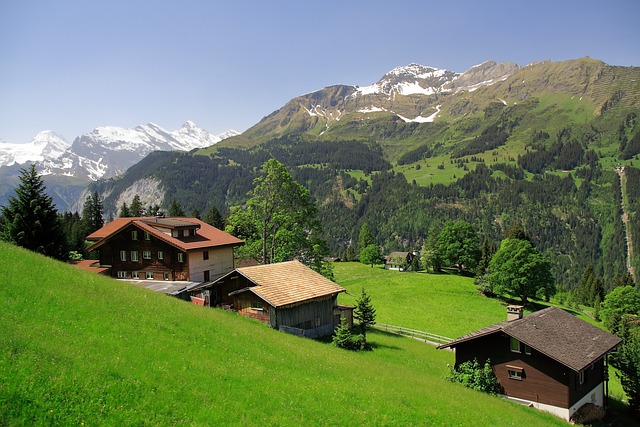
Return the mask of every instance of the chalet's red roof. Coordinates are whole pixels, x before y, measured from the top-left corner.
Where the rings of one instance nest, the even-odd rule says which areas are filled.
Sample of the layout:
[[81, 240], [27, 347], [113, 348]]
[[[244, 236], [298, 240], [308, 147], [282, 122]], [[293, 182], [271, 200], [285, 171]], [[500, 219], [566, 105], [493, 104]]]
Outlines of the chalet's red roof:
[[[96, 241], [87, 249], [91, 251], [97, 249], [109, 241], [109, 239], [127, 227], [132, 226], [138, 229], [149, 233], [156, 238], [186, 252], [190, 250], [224, 246], [242, 246], [243, 241], [196, 218], [167, 218], [145, 217], [131, 217], [129, 218], [117, 218], [100, 229], [87, 236], [88, 240]], [[198, 228], [194, 236], [176, 237], [166, 234], [163, 229]]]
[[300, 303], [312, 299], [325, 297], [345, 291], [345, 289], [306, 266], [298, 261], [285, 262], [239, 268], [217, 280], [223, 280], [230, 275], [240, 274], [256, 285], [236, 292], [248, 291], [253, 293], [274, 307], [282, 307]]
[[501, 322], [470, 333], [437, 348], [455, 347], [461, 343], [477, 339], [498, 332], [503, 332], [519, 341], [578, 372], [584, 369], [594, 362], [598, 360], [621, 343], [621, 339], [614, 335], [584, 321], [557, 307], [548, 307], [517, 320]]

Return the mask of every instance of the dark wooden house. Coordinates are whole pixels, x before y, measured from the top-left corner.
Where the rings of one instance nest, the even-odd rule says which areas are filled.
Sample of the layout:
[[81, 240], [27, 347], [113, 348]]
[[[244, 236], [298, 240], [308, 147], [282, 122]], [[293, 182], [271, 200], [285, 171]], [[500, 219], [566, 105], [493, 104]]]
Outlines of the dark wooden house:
[[87, 239], [94, 242], [87, 250], [99, 252], [99, 267], [108, 269], [110, 276], [125, 279], [139, 279], [200, 282], [210, 281], [234, 269], [233, 247], [243, 245], [243, 241], [195, 218], [134, 217], [132, 218], [118, 218], [88, 236]]
[[522, 306], [509, 306], [509, 320], [489, 326], [461, 337], [438, 347], [455, 349], [455, 361], [456, 367], [462, 363], [476, 359], [481, 363], [489, 359], [505, 396], [555, 414], [567, 420], [581, 407], [588, 403], [606, 407], [608, 393], [606, 355], [621, 342], [619, 338], [556, 307], [550, 307], [522, 317]]
[[275, 329], [311, 338], [330, 335], [339, 324], [341, 317], [346, 317], [351, 324], [353, 307], [339, 306], [337, 302], [337, 295], [346, 290], [298, 261], [286, 262], [238, 268], [214, 281], [186, 288], [174, 294], [181, 297], [189, 296], [192, 301], [201, 305], [231, 309], [242, 315], [262, 321]]

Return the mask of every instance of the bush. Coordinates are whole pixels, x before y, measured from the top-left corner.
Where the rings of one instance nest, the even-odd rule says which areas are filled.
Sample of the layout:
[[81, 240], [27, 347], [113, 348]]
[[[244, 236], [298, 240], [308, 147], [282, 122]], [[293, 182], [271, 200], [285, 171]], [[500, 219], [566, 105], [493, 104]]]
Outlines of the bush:
[[475, 360], [465, 362], [459, 365], [457, 369], [451, 368], [448, 378], [451, 382], [460, 383], [472, 389], [492, 394], [501, 394], [501, 388], [488, 358], [482, 368], [476, 358]]
[[342, 316], [340, 326], [336, 330], [332, 340], [333, 345], [339, 348], [356, 351], [368, 349], [364, 336], [361, 334], [354, 335], [346, 318]]

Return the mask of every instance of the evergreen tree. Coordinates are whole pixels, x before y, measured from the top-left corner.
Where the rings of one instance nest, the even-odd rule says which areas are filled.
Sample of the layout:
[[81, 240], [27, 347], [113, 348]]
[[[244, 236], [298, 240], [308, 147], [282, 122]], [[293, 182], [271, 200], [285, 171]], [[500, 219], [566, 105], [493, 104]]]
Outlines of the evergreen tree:
[[33, 251], [58, 259], [62, 260], [67, 258], [67, 251], [66, 238], [63, 233], [62, 225], [56, 209], [51, 197], [45, 194], [46, 188], [42, 179], [37, 173], [33, 162], [28, 169], [20, 169], [20, 184], [15, 190], [16, 195], [10, 197], [7, 206], [2, 208], [2, 224], [0, 224], [0, 235], [5, 240]]
[[185, 217], [186, 215], [183, 208], [182, 207], [175, 199], [173, 199], [170, 204], [168, 210], [167, 216], [170, 217]]
[[222, 216], [216, 206], [213, 203], [205, 215], [203, 221], [208, 224], [219, 229], [224, 229], [225, 227], [224, 220]]
[[82, 220], [83, 230], [86, 236], [101, 228], [104, 224], [103, 214], [104, 210], [103, 203], [97, 192], [95, 192], [91, 195], [87, 196], [83, 207]]
[[140, 197], [137, 193], [133, 199], [129, 208], [129, 212], [131, 217], [138, 217], [142, 216], [143, 212], [143, 206], [141, 202]]
[[515, 223], [508, 229], [506, 235], [505, 239], [511, 239], [526, 240], [530, 242], [531, 242], [531, 239], [524, 230], [520, 224]]
[[125, 203], [124, 201], [119, 210], [118, 217], [123, 218], [130, 217], [132, 216], [129, 208], [126, 202]]
[[358, 326], [361, 334], [366, 344], [366, 333], [375, 323], [376, 315], [376, 311], [373, 307], [369, 295], [365, 291], [363, 287], [360, 296], [356, 300], [356, 306], [353, 315], [358, 322]]
[[352, 244], [349, 244], [346, 249], [345, 251], [344, 258], [345, 261], [357, 261], [357, 257], [356, 252]]
[[628, 318], [622, 318], [619, 323], [618, 332], [618, 336], [624, 341], [616, 350], [613, 355], [612, 364], [620, 371], [616, 374], [620, 380], [623, 389], [628, 398], [630, 409], [636, 413], [640, 413], [640, 327], [636, 325], [632, 325]]
[[374, 244], [374, 241], [369, 229], [368, 225], [366, 222], [362, 224], [359, 234], [358, 241], [358, 253], [369, 246]]
[[191, 217], [202, 220], [201, 219], [201, 216], [199, 210], [197, 209], [193, 209], [191, 213]]

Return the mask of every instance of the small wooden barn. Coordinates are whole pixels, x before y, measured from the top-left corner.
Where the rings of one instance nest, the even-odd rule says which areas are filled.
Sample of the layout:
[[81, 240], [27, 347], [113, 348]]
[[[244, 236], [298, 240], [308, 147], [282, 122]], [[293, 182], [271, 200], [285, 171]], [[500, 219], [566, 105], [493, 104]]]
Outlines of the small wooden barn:
[[353, 307], [339, 306], [337, 302], [338, 294], [346, 291], [342, 287], [297, 261], [286, 262], [238, 268], [216, 280], [183, 289], [181, 293], [183, 297], [188, 295], [193, 302], [201, 305], [231, 309], [242, 315], [262, 321], [275, 329], [307, 337], [314, 338], [331, 334], [340, 323], [341, 317], [345, 317], [351, 324]]
[[482, 363], [489, 359], [505, 396], [515, 400], [555, 414], [567, 420], [580, 408], [587, 403], [606, 407], [608, 390], [606, 355], [621, 342], [619, 338], [556, 307], [550, 307], [522, 317], [522, 306], [508, 306], [508, 321], [492, 325], [463, 336], [438, 347], [455, 349], [455, 363], [457, 368], [461, 363], [475, 359]]

